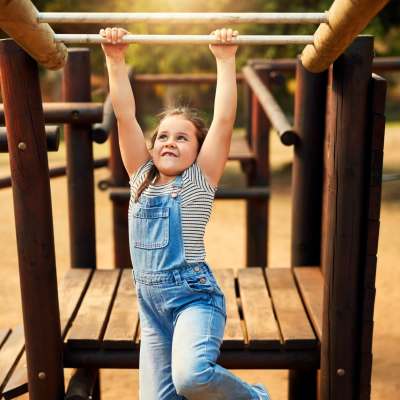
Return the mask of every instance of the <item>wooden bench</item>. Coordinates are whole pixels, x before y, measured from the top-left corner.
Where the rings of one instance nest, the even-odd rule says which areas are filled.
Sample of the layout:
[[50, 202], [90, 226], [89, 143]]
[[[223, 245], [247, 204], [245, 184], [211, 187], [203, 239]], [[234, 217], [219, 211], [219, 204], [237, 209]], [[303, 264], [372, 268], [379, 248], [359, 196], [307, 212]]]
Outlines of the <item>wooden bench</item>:
[[[313, 368], [319, 368], [319, 333], [322, 308], [321, 304], [318, 312], [308, 316], [292, 270], [288, 268], [244, 268], [238, 270], [236, 276], [233, 269], [221, 269], [213, 271], [226, 297], [227, 321], [219, 364], [233, 369], [254, 367], [255, 362], [262, 368], [293, 368], [306, 365]], [[61, 327], [64, 344], [64, 368], [95, 366], [99, 368], [138, 368], [140, 337], [140, 326], [136, 296], [131, 269], [108, 270], [72, 269], [65, 274], [59, 290]], [[2, 368], [2, 394], [7, 400], [20, 395], [28, 390], [25, 353], [23, 353], [23, 333], [20, 328], [11, 333], [1, 332], [3, 337], [9, 337], [0, 352], [0, 365], [3, 366], [3, 354], [14, 368], [11, 376], [4, 377], [10, 373]], [[300, 269], [296, 274], [309, 297], [322, 301], [318, 295], [322, 290], [322, 279], [317, 268]]]

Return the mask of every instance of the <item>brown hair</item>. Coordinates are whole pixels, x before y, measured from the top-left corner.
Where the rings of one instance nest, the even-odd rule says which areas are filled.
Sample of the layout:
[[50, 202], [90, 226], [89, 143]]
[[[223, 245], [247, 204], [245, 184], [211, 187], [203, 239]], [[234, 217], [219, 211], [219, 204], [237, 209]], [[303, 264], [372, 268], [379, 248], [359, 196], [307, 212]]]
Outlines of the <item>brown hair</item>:
[[[159, 127], [163, 119], [170, 116], [178, 115], [191, 122], [195, 126], [196, 130], [196, 135], [198, 143], [198, 152], [199, 152], [207, 134], [208, 130], [203, 119], [198, 115], [198, 111], [194, 109], [185, 106], [181, 106], [175, 108], [167, 109], [157, 115], [159, 118], [158, 126], [156, 128], [151, 138], [151, 149], [153, 149], [154, 145], [158, 132]], [[147, 175], [145, 179], [138, 189], [135, 198], [136, 203], [142, 192], [148, 187], [155, 177], [159, 177], [159, 172], [156, 166], [153, 164]]]

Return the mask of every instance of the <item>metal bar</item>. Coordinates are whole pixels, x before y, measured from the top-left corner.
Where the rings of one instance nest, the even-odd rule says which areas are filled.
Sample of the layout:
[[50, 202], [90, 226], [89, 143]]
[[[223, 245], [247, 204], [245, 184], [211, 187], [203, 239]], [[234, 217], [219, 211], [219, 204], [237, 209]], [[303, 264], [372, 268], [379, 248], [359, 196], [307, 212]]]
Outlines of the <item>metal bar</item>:
[[157, 12], [152, 13], [128, 12], [111, 13], [67, 12], [40, 12], [37, 18], [38, 22], [57, 23], [108, 23], [106, 24], [139, 22], [152, 23], [202, 23], [206, 24], [217, 23], [227, 23], [231, 24], [244, 23], [276, 24], [280, 23], [289, 24], [316, 24], [328, 21], [327, 12], [317, 13], [218, 13], [184, 12], [179, 13]]
[[[165, 35], [127, 34], [122, 39], [123, 43], [163, 44], [218, 44], [223, 45], [225, 44], [218, 40], [212, 35]], [[313, 35], [240, 35], [230, 41], [230, 44], [245, 44], [254, 45], [261, 44], [278, 45], [295, 44], [304, 45], [313, 43]], [[96, 43], [110, 43], [99, 34], [54, 34], [54, 42], [95, 44]]]
[[243, 69], [244, 78], [254, 93], [257, 97], [260, 104], [272, 124], [277, 131], [282, 143], [286, 145], [291, 145], [295, 143], [297, 139], [297, 136], [280, 107], [267, 87], [263, 83], [261, 79], [253, 68], [249, 66], [245, 66]]

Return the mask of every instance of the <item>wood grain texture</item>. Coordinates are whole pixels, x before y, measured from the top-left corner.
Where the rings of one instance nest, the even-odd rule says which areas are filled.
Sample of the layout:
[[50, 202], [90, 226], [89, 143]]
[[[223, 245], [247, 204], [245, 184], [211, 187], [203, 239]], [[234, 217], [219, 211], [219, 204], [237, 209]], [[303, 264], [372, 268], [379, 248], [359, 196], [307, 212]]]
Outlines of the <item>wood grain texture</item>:
[[2, 393], [5, 386], [9, 378], [11, 373], [18, 361], [21, 355], [24, 350], [24, 341], [25, 343], [23, 327], [22, 325], [15, 328], [8, 337], [7, 340], [2, 347], [0, 351], [0, 394]]
[[102, 338], [106, 325], [118, 281], [122, 270], [118, 269], [116, 270], [95, 270], [88, 289], [75, 319], [66, 339], [68, 346], [91, 347], [99, 347], [101, 343]]
[[238, 308], [238, 303], [235, 290], [235, 278], [233, 269], [215, 269], [213, 272], [225, 296], [226, 306], [227, 318], [222, 347], [224, 349], [235, 349], [244, 347], [245, 337], [243, 330]]
[[254, 349], [277, 349], [281, 347], [281, 338], [267, 289], [262, 269], [254, 267], [255, 268], [238, 269], [238, 279], [240, 291], [240, 296], [242, 301], [244, 318], [246, 327], [248, 347]]
[[295, 284], [291, 268], [270, 268], [266, 270], [266, 274], [272, 300], [283, 340], [284, 347], [297, 349], [312, 348], [317, 346], [317, 341], [305, 311]]
[[134, 340], [139, 322], [138, 307], [135, 287], [133, 281], [131, 269], [125, 268], [127, 269], [123, 269], [116, 296], [106, 330], [104, 336], [102, 344], [104, 348], [116, 348], [121, 347], [134, 346]]
[[322, 330], [323, 302], [323, 287], [324, 283], [322, 274], [320, 268], [316, 267], [299, 267], [294, 269], [294, 274], [298, 284], [302, 298], [306, 307], [315, 331], [319, 339], [321, 340]]

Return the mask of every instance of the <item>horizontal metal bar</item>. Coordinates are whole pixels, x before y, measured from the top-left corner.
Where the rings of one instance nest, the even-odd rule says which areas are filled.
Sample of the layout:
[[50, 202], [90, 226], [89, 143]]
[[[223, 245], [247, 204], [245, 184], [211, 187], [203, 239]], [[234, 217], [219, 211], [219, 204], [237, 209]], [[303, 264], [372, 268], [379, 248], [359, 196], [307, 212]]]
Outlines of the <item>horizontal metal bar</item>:
[[318, 24], [328, 21], [327, 12], [317, 13], [219, 13], [183, 12], [179, 13], [157, 12], [152, 13], [128, 12], [109, 13], [69, 12], [40, 12], [37, 18], [38, 22], [55, 23], [92, 23], [113, 24], [138, 22], [153, 23], [201, 23], [205, 24], [218, 23], [236, 24], [243, 23], [277, 24], [281, 23], [286, 24]]
[[[226, 44], [218, 40], [212, 35], [141, 35], [127, 34], [122, 39], [123, 43], [165, 44]], [[230, 44], [267, 44], [272, 45], [295, 44], [303, 45], [313, 43], [313, 35], [240, 35], [231, 40]], [[55, 34], [54, 38], [56, 42], [73, 43], [110, 43], [99, 34]]]

